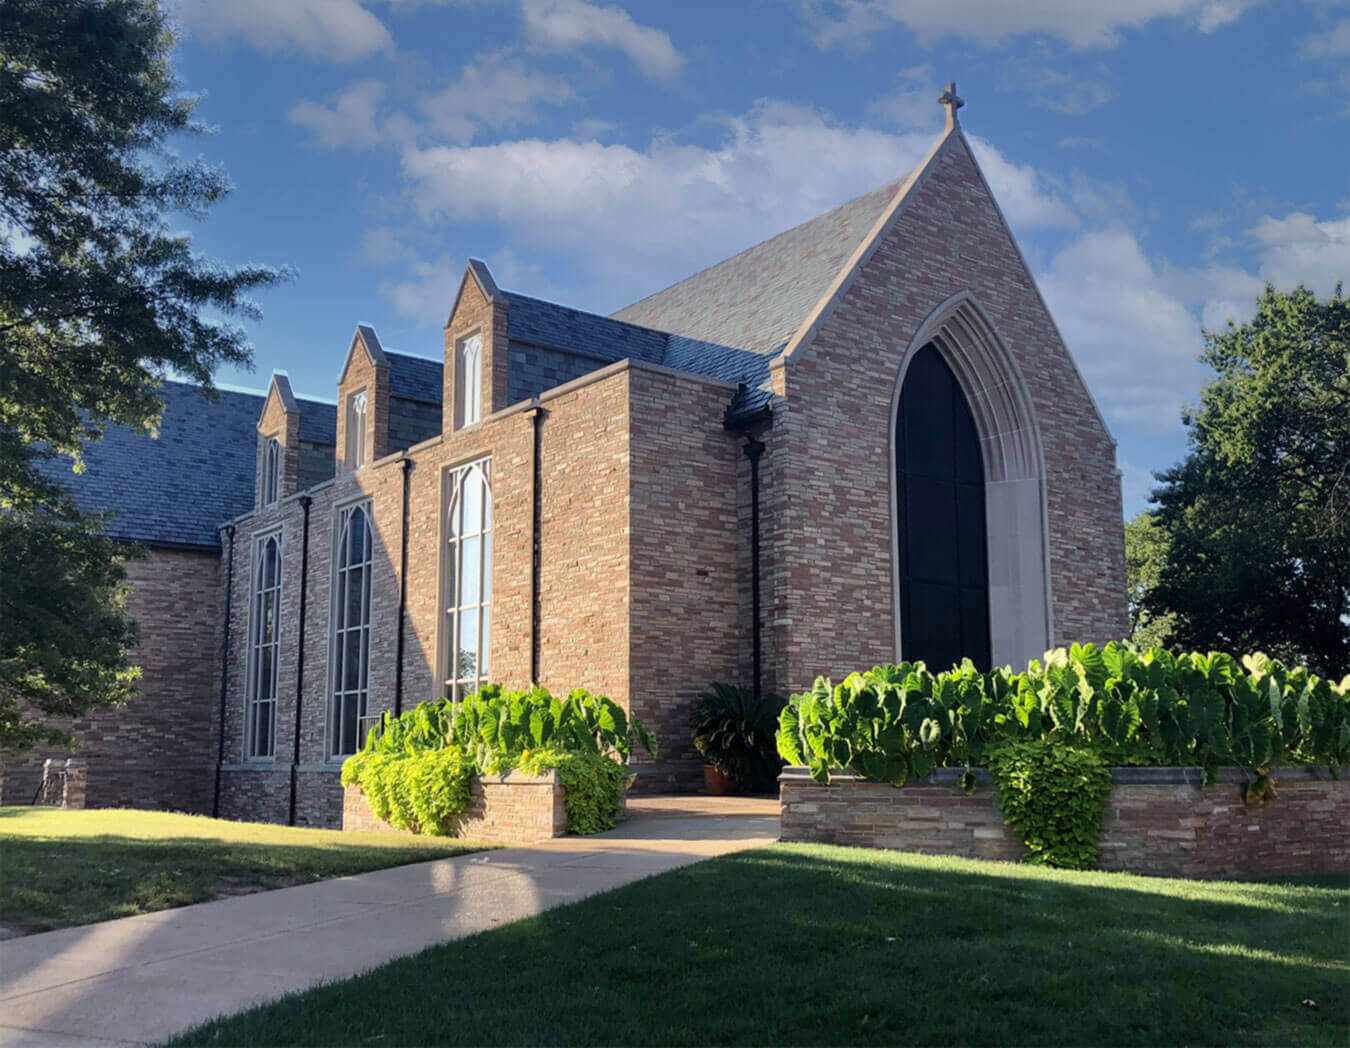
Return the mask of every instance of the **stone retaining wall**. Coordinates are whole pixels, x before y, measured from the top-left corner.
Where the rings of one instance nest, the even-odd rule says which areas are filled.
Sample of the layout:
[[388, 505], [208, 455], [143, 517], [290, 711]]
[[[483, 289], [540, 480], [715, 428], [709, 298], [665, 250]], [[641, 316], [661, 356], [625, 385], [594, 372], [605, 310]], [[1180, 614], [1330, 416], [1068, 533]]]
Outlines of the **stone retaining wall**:
[[[1101, 869], [1165, 876], [1198, 877], [1249, 877], [1303, 874], [1350, 873], [1350, 779], [1334, 780], [1325, 768], [1290, 767], [1275, 770], [1276, 797], [1249, 805], [1242, 800], [1243, 771], [1225, 768], [1216, 785], [1202, 788], [1199, 768], [1113, 768], [1113, 784], [1100, 837]], [[828, 787], [815, 783], [804, 768], [786, 768], [780, 779], [781, 839], [1007, 860], [1018, 860], [1025, 850], [1016, 834], [1004, 824], [990, 775], [979, 769], [977, 790], [968, 796], [955, 784], [959, 771], [943, 769], [924, 781], [898, 788], [845, 774], [835, 775]]]
[[[471, 780], [469, 806], [456, 822], [454, 835], [463, 838], [502, 844], [527, 843], [566, 835], [567, 819], [563, 788], [555, 770], [535, 775], [513, 771], [501, 774], [476, 777]], [[350, 785], [344, 791], [342, 829], [347, 830], [394, 830], [389, 824], [376, 818], [359, 788]]]

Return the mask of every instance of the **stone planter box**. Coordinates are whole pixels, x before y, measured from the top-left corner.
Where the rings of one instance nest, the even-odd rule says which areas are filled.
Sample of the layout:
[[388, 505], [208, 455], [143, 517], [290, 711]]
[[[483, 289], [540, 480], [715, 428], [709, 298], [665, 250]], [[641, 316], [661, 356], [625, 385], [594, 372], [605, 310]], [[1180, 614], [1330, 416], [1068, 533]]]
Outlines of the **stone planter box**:
[[[1275, 769], [1276, 798], [1245, 805], [1240, 788], [1247, 778], [1240, 769], [1224, 769], [1216, 785], [1202, 788], [1199, 768], [1112, 768], [1113, 784], [1100, 837], [1100, 868], [1161, 876], [1194, 877], [1246, 877], [1350, 873], [1350, 779], [1335, 780], [1325, 768], [1293, 767]], [[989, 772], [977, 769], [977, 790], [968, 796], [956, 785], [960, 770], [940, 769], [927, 779], [898, 788], [846, 774], [835, 775], [827, 787], [816, 783], [805, 768], [786, 768], [780, 777], [781, 839], [1005, 860], [1018, 860], [1025, 850], [1016, 834], [1004, 824]]]
[[[534, 776], [512, 770], [506, 773], [476, 777], [471, 780], [469, 805], [454, 827], [454, 836], [485, 842], [507, 844], [529, 843], [565, 835], [568, 830], [563, 788], [555, 770]], [[380, 830], [399, 832], [373, 815], [364, 795], [357, 786], [349, 786], [344, 789], [342, 829], [347, 830]]]

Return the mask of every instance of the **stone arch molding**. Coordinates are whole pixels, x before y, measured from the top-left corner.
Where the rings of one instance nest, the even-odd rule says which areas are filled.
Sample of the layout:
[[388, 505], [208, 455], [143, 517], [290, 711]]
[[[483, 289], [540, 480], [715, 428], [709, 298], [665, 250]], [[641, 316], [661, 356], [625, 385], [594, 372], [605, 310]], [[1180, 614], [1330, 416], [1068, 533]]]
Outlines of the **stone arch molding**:
[[1044, 459], [1034, 406], [1018, 366], [971, 293], [963, 290], [938, 306], [922, 324], [906, 349], [893, 389], [889, 419], [890, 495], [892, 554], [892, 604], [897, 658], [903, 658], [905, 637], [901, 636], [898, 504], [896, 486], [896, 432], [900, 395], [910, 362], [920, 349], [932, 342], [952, 370], [970, 406], [978, 431], [985, 472], [991, 658], [995, 665], [1009, 664], [1018, 669], [1045, 652], [1053, 635], [1049, 573]]

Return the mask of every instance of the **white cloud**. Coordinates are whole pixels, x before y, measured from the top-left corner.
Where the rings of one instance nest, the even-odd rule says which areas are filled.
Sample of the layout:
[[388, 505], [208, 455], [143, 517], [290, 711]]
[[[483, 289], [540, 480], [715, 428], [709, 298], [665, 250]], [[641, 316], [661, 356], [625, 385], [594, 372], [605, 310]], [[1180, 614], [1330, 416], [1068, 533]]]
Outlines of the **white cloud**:
[[1319, 221], [1313, 216], [1302, 212], [1294, 212], [1280, 219], [1265, 215], [1247, 233], [1261, 248], [1260, 272], [1262, 277], [1286, 290], [1301, 282], [1320, 296], [1328, 297], [1337, 283], [1350, 283], [1350, 219]]
[[1006, 159], [998, 149], [978, 136], [967, 135], [973, 152], [990, 185], [995, 198], [1015, 231], [1037, 228], [1063, 229], [1077, 226], [1077, 219], [1073, 211], [1031, 164], [1019, 165]]
[[1260, 0], [1016, 0], [805, 0], [804, 6], [813, 36], [821, 46], [860, 46], [889, 26], [902, 24], [928, 45], [949, 36], [966, 39], [993, 47], [1022, 34], [1035, 34], [1057, 39], [1077, 49], [1116, 46], [1123, 30], [1137, 29], [1159, 18], [1182, 18], [1206, 33], [1232, 21]]
[[1083, 115], [1105, 104], [1114, 97], [1115, 91], [1103, 80], [1069, 73], [1052, 67], [1047, 49], [1040, 49], [1040, 55], [1004, 62], [999, 71], [999, 84], [1003, 89], [1029, 93], [1033, 104], [1052, 111], [1073, 116]]
[[395, 50], [393, 40], [384, 24], [356, 0], [179, 0], [177, 10], [180, 23], [201, 40], [216, 43], [241, 41], [267, 53], [297, 51], [312, 59], [337, 63], [350, 62]]
[[406, 143], [423, 136], [463, 144], [470, 143], [482, 128], [510, 129], [535, 120], [539, 104], [561, 104], [575, 95], [566, 80], [527, 67], [519, 58], [499, 53], [487, 55], [463, 68], [453, 84], [423, 95], [415, 102], [423, 117], [415, 119], [402, 112], [380, 113], [388, 91], [382, 83], [372, 80], [356, 81], [334, 96], [329, 105], [307, 100], [297, 102], [287, 111], [289, 120], [311, 131], [317, 144], [328, 147], [366, 148], [385, 143]]
[[900, 70], [896, 77], [896, 91], [868, 103], [868, 111], [896, 126], [906, 128], [931, 126], [941, 121], [941, 107], [935, 102], [941, 91], [937, 86], [938, 81], [934, 68], [930, 63]]
[[1175, 428], [1182, 403], [1197, 392], [1202, 374], [1195, 361], [1202, 347], [1197, 319], [1186, 307], [1162, 273], [1149, 261], [1135, 237], [1123, 228], [1085, 233], [1056, 255], [1038, 281], [1070, 349], [1113, 428], [1149, 432]]
[[408, 244], [407, 238], [400, 230], [387, 226], [377, 226], [366, 230], [362, 235], [356, 257], [362, 263], [374, 266], [384, 266], [404, 261], [413, 256]]
[[[777, 103], [763, 103], [743, 118], [726, 118], [724, 140], [713, 146], [689, 145], [658, 137], [642, 149], [593, 141], [525, 139], [481, 146], [445, 146], [405, 149], [402, 165], [412, 199], [423, 222], [468, 220], [500, 222], [517, 244], [578, 260], [598, 280], [607, 280], [614, 304], [678, 278], [904, 174], [919, 162], [934, 140], [930, 133], [894, 134], [836, 124], [814, 110]], [[1011, 223], [1017, 228], [1071, 227], [1075, 216], [1029, 166], [1015, 165], [989, 144], [973, 139], [973, 147]]]
[[[1325, 298], [1338, 281], [1350, 281], [1350, 218], [1323, 221], [1297, 211], [1280, 219], [1264, 215], [1246, 234], [1256, 249], [1254, 269], [1214, 263], [1190, 269], [1148, 259], [1135, 236], [1122, 228], [1091, 231], [1077, 238], [1056, 254], [1038, 280], [1069, 345], [1110, 422], [1122, 430], [1146, 433], [1174, 428], [1181, 402], [1194, 399], [1205, 373], [1194, 362], [1202, 347], [1200, 329], [1221, 330], [1228, 322], [1249, 320], [1267, 280], [1283, 291], [1302, 283]], [[1196, 221], [1204, 227], [1212, 218], [1204, 213]]]
[[1350, 19], [1344, 19], [1325, 33], [1308, 36], [1304, 42], [1304, 50], [1307, 55], [1314, 57], [1330, 57], [1350, 55]]
[[471, 141], [480, 127], [510, 129], [535, 121], [539, 104], [560, 105], [576, 94], [564, 78], [544, 73], [523, 63], [520, 59], [503, 54], [491, 54], [466, 66], [454, 83], [421, 99], [419, 103], [428, 130], [461, 144]]
[[378, 112], [387, 90], [382, 83], [372, 80], [363, 80], [351, 84], [333, 97], [332, 104], [327, 106], [310, 100], [300, 100], [286, 111], [289, 121], [309, 130], [318, 145], [333, 148], [339, 147], [366, 148], [383, 142], [405, 140], [416, 133], [412, 123], [399, 113], [382, 119]]
[[407, 274], [402, 280], [389, 279], [381, 282], [378, 288], [379, 293], [398, 313], [426, 326], [445, 324], [465, 266], [465, 260], [446, 253], [430, 260], [417, 260], [408, 267]]
[[531, 49], [544, 52], [567, 53], [593, 45], [611, 47], [624, 53], [645, 76], [653, 80], [668, 81], [677, 76], [685, 61], [665, 31], [639, 24], [622, 7], [602, 6], [582, 0], [524, 0], [523, 15], [526, 40]]

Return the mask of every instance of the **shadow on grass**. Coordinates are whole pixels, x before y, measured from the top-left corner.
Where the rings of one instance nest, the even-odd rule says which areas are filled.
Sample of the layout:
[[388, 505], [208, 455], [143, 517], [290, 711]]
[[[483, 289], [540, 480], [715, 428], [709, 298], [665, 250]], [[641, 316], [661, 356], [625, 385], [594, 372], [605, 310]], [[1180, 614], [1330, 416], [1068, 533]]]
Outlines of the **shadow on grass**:
[[212, 837], [140, 838], [107, 834], [61, 838], [53, 836], [4, 836], [0, 841], [5, 860], [0, 863], [0, 920], [13, 928], [33, 932], [156, 911], [222, 897], [287, 886], [474, 851], [478, 846], [443, 839], [431, 845], [332, 843], [315, 845], [281, 844]]
[[781, 845], [688, 867], [405, 959], [359, 977], [202, 1027], [177, 1044], [765, 1044], [1344, 1044], [1350, 1036], [1350, 891], [1314, 887], [1156, 880], [1117, 874], [1075, 874], [1002, 864], [813, 846]]

